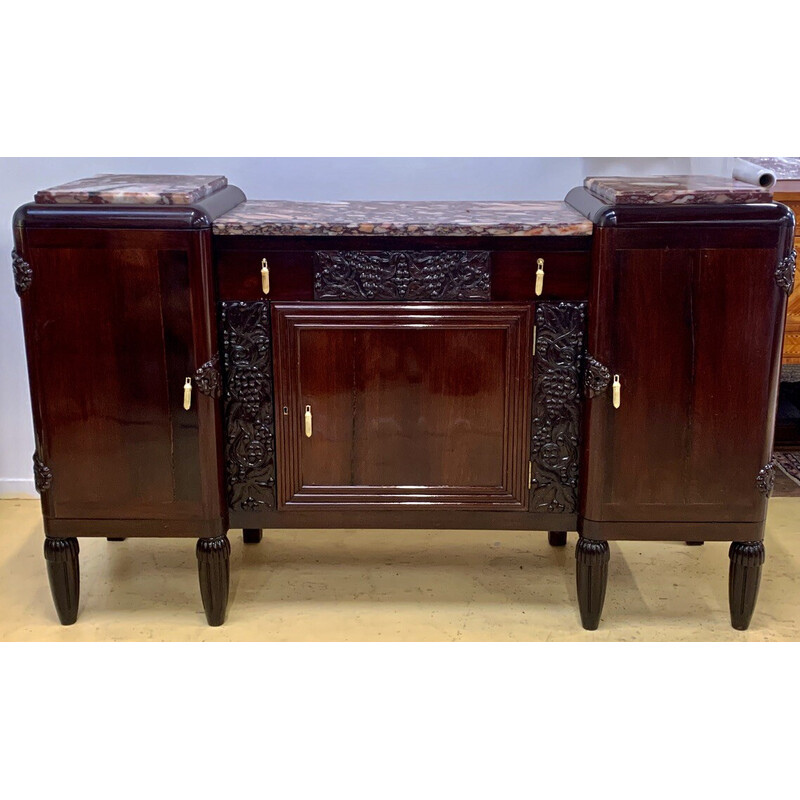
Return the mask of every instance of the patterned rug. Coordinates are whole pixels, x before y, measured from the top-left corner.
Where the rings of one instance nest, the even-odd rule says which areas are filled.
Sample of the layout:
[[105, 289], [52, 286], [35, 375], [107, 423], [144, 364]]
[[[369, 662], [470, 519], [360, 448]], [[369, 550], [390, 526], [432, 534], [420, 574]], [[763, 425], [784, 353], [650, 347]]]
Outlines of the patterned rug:
[[778, 452], [774, 453], [775, 462], [782, 472], [796, 484], [800, 487], [800, 452], [792, 451], [788, 452]]

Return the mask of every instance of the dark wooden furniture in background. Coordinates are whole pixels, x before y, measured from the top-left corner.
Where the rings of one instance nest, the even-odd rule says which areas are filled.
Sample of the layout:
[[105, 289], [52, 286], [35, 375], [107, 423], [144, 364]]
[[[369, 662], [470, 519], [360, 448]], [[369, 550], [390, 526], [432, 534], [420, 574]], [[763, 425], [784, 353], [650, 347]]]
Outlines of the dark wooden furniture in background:
[[[800, 448], [800, 282], [797, 282], [788, 300], [787, 307], [782, 362], [781, 386], [778, 415], [775, 432], [775, 448], [784, 450]], [[774, 188], [775, 200], [789, 207], [797, 217], [800, 212], [800, 177], [796, 179], [778, 180]], [[800, 250], [800, 232], [796, 228], [794, 244], [795, 251]]]
[[566, 544], [566, 531], [578, 530], [576, 574], [583, 626], [597, 628], [606, 591], [610, 539], [730, 540], [730, 602], [733, 627], [746, 628], [753, 612], [764, 555], [762, 539], [772, 475], [771, 450], [785, 305], [794, 277], [792, 212], [771, 202], [675, 205], [603, 203], [584, 188], [569, 193], [576, 233], [568, 235], [453, 234], [325, 235], [297, 232], [239, 235], [212, 234], [212, 223], [244, 197], [229, 186], [184, 206], [26, 205], [15, 215], [15, 276], [23, 307], [37, 443], [35, 462], [45, 521], [45, 553], [54, 600], [62, 623], [75, 622], [79, 591], [77, 536], [195, 536], [203, 604], [210, 625], [224, 621], [229, 579], [229, 527], [243, 529], [245, 542], [258, 543], [263, 528], [348, 527], [542, 530], [554, 547]]

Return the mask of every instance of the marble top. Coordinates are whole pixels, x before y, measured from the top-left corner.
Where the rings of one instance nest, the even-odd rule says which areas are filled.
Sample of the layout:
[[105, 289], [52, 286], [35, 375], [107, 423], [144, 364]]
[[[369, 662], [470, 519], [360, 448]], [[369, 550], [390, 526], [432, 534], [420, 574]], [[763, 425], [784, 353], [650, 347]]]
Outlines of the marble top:
[[584, 180], [584, 186], [595, 196], [608, 204], [705, 204], [769, 202], [772, 195], [771, 190], [736, 180], [719, 177], [698, 175], [673, 175], [669, 176], [629, 177], [589, 177]]
[[800, 179], [800, 157], [741, 157], [745, 160], [755, 164], [763, 168], [771, 169], [775, 174], [777, 180], [796, 180]]
[[35, 194], [35, 202], [42, 204], [113, 204], [136, 205], [184, 205], [193, 203], [227, 186], [227, 178], [223, 176], [192, 175], [99, 174], [93, 177], [77, 180], [39, 191]]
[[565, 203], [558, 201], [482, 201], [478, 202], [450, 201], [369, 201], [307, 202], [264, 200], [249, 200], [214, 221], [213, 232], [219, 235], [234, 235], [409, 236], [557, 236], [592, 235], [592, 224]]

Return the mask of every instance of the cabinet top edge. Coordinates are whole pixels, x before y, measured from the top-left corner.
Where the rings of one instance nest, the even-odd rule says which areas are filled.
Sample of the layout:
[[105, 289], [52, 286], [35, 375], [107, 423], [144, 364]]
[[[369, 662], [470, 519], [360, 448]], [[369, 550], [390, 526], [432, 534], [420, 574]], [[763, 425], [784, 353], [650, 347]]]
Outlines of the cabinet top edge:
[[40, 227], [99, 228], [129, 228], [170, 230], [210, 228], [216, 219], [245, 200], [245, 194], [237, 186], [230, 185], [191, 204], [158, 205], [104, 204], [77, 203], [73, 204], [51, 203], [28, 203], [18, 208], [14, 215], [13, 224], [16, 229]]
[[722, 225], [729, 224], [763, 224], [794, 225], [794, 215], [790, 208], [781, 203], [772, 201], [739, 203], [645, 204], [618, 204], [608, 203], [597, 197], [584, 187], [575, 187], [567, 195], [564, 201], [598, 228], [616, 227], [628, 225], [675, 224]]

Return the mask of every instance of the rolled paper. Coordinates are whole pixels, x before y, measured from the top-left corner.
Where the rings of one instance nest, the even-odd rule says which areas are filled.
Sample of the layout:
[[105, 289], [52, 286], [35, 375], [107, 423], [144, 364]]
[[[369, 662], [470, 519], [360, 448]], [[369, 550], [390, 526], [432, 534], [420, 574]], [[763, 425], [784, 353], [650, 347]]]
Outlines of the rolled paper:
[[732, 174], [732, 177], [737, 180], [769, 189], [774, 186], [776, 179], [776, 173], [772, 170], [758, 165], [740, 158], [735, 158]]

